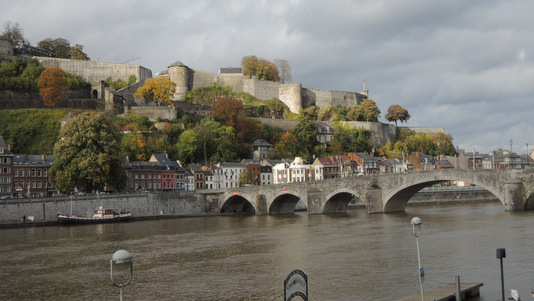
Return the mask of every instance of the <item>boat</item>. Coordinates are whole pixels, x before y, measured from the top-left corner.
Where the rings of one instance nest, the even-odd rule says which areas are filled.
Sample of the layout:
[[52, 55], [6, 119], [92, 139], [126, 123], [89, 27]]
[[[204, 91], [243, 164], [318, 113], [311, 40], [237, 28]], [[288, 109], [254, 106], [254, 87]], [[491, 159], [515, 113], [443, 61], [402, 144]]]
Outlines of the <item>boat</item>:
[[127, 221], [132, 218], [132, 214], [128, 211], [119, 211], [115, 209], [104, 209], [100, 208], [95, 210], [92, 216], [88, 216], [66, 215], [58, 214], [58, 223], [63, 224], [87, 224], [100, 223], [123, 222]]

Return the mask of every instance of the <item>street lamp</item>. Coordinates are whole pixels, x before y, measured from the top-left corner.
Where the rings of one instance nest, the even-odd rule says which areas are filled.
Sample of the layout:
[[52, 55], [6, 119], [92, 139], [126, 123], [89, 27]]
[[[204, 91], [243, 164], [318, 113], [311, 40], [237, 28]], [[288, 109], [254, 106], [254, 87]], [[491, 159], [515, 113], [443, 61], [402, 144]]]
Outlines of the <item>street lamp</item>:
[[505, 248], [498, 248], [496, 251], [496, 255], [497, 259], [500, 259], [501, 280], [502, 295], [502, 299], [503, 301], [505, 300], [504, 285], [503, 265], [503, 258], [507, 257], [506, 256]]
[[[110, 273], [111, 281], [115, 286], [120, 288], [120, 300], [123, 301], [124, 299], [124, 287], [128, 285], [131, 281], [133, 276], [133, 259], [130, 253], [124, 250], [117, 250], [112, 256], [110, 260]], [[120, 274], [122, 274], [120, 278], [129, 279], [125, 282], [121, 280], [118, 284], [114, 279], [114, 265], [116, 270]], [[127, 270], [129, 270], [129, 277], [125, 275]]]
[[416, 239], [417, 251], [418, 260], [419, 272], [419, 278], [421, 294], [421, 300], [424, 301], [423, 278], [424, 274], [424, 270], [421, 266], [421, 264], [419, 246], [418, 238], [420, 234], [420, 230], [422, 222], [422, 220], [418, 217], [413, 217], [411, 221], [413, 233]]

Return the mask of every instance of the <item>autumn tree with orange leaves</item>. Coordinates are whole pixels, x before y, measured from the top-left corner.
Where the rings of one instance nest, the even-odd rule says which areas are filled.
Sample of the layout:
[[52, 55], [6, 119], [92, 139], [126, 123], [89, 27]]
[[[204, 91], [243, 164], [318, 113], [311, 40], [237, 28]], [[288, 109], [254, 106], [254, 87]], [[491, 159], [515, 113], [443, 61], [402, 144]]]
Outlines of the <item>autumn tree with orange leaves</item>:
[[161, 77], [157, 78], [150, 78], [146, 80], [143, 86], [137, 89], [133, 96], [146, 102], [149, 101], [153, 101], [157, 104], [162, 103], [166, 103], [171, 104], [174, 102], [170, 99], [174, 95], [176, 88], [176, 84], [172, 81], [166, 78]]
[[66, 74], [63, 69], [56, 67], [45, 69], [41, 74], [38, 82], [40, 89], [40, 93], [42, 97], [45, 107], [55, 107], [62, 102], [64, 96], [64, 92], [68, 90], [68, 85], [65, 76]]

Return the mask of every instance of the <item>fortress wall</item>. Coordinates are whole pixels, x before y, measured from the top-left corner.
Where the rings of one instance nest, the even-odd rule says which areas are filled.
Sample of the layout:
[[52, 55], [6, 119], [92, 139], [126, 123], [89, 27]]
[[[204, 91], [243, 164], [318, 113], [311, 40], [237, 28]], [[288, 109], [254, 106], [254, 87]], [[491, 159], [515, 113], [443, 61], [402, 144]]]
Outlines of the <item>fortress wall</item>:
[[[378, 122], [371, 122], [351, 121], [346, 122], [340, 122], [346, 124], [354, 128], [362, 128], [371, 132], [371, 138], [375, 145], [382, 145], [386, 144], [388, 140], [394, 141], [396, 132], [395, 129], [395, 125]], [[330, 126], [334, 122], [329, 122]]]
[[134, 115], [144, 116], [148, 117], [152, 121], [157, 121], [158, 117], [171, 120], [176, 117], [176, 108], [173, 106], [143, 106], [141, 107], [130, 107], [129, 112]]
[[222, 87], [230, 86], [234, 92], [243, 92], [243, 75], [241, 74], [223, 74], [218, 76], [218, 82]]
[[128, 81], [130, 75], [135, 75], [138, 81], [142, 81], [152, 77], [152, 72], [148, 69], [138, 65], [132, 65], [87, 61], [42, 57], [33, 57], [36, 59], [43, 65], [49, 67], [60, 67], [68, 73], [80, 76], [90, 83], [96, 83], [109, 77], [113, 80], [123, 79], [122, 80]]
[[429, 134], [433, 136], [438, 134], [439, 133], [445, 133], [445, 129], [444, 128], [432, 127], [415, 127], [405, 126], [403, 127], [399, 126], [399, 129], [409, 130], [414, 132], [417, 133], [424, 133]]
[[359, 104], [366, 96], [355, 92], [337, 91], [329, 90], [315, 89], [303, 88], [303, 101], [304, 107], [315, 105], [321, 108], [341, 106], [343, 107], [350, 106], [355, 106]]
[[285, 131], [291, 131], [295, 128], [298, 123], [298, 120], [283, 119], [263, 118], [253, 118], [262, 124], [270, 127], [274, 129], [275, 128], [277, 127]]
[[279, 87], [281, 85], [277, 82], [267, 81], [262, 81], [254, 79], [243, 78], [243, 92], [248, 93], [261, 100], [271, 100], [275, 98], [279, 100]]
[[13, 44], [10, 40], [0, 39], [0, 55], [11, 56], [13, 56], [14, 52], [13, 51]]
[[210, 86], [215, 82], [217, 81], [217, 76], [213, 73], [190, 69], [191, 72], [190, 77], [191, 82], [190, 83], [189, 89], [191, 90], [200, 87]]
[[296, 113], [300, 112], [298, 111], [303, 108], [302, 99], [302, 84], [298, 83], [293, 83], [289, 84], [281, 84], [279, 87], [279, 96], [280, 100], [288, 106], [291, 112]]

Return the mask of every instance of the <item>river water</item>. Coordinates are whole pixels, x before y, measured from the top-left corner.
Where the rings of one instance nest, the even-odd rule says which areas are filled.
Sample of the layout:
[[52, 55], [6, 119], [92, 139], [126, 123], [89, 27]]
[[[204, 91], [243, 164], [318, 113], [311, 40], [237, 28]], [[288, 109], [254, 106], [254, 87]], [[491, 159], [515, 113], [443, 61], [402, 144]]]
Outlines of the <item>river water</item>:
[[365, 210], [350, 210], [347, 214], [331, 215], [308, 215], [304, 212], [290, 215], [268, 216], [217, 216], [144, 221], [116, 224], [73, 226], [55, 226], [0, 230], [0, 300], [119, 300], [119, 289], [110, 284], [109, 261], [115, 250], [126, 249], [134, 257], [134, 274], [132, 283], [125, 288], [125, 300], [283, 300], [283, 281], [292, 270], [300, 269], [309, 276], [309, 300], [398, 300], [419, 292], [416, 243], [410, 223], [411, 217], [418, 216], [423, 220], [420, 238], [421, 261], [425, 269], [425, 289], [454, 282], [454, 275], [461, 275], [461, 281], [483, 283], [480, 300], [501, 300], [500, 261], [496, 257], [496, 248], [506, 248], [507, 257], [503, 259], [506, 298], [512, 288], [519, 290], [523, 300], [530, 299], [530, 293], [534, 286], [534, 212], [506, 212], [500, 203], [409, 206], [404, 213], [368, 215]]

